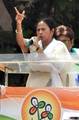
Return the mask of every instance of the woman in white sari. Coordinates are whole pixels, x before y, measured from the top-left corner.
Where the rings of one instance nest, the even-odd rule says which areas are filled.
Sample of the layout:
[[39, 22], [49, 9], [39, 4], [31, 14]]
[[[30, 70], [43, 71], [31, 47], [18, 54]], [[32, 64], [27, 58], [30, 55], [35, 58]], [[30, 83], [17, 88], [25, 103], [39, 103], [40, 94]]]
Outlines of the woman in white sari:
[[[33, 38], [29, 39], [25, 39], [23, 36], [22, 29], [22, 21], [24, 18], [24, 10], [21, 14], [15, 7], [16, 13], [16, 21], [17, 29], [16, 36], [17, 42], [21, 49], [23, 53], [28, 53], [29, 50], [32, 53], [36, 53], [38, 57], [37, 56], [38, 61], [35, 63], [36, 62], [32, 62], [30, 63], [31, 69], [33, 71], [31, 71], [28, 79], [26, 85], [28, 87], [44, 87], [48, 86], [59, 87], [68, 86], [72, 86], [74, 85], [73, 78], [69, 79], [68, 76], [68, 72], [70, 72], [72, 64], [66, 62], [62, 62], [60, 61], [66, 59], [70, 60], [71, 58], [69, 53], [66, 47], [62, 42], [58, 41], [53, 38], [54, 32], [54, 24], [52, 19], [50, 18], [45, 18], [41, 20], [37, 23], [36, 32], [37, 36]], [[41, 56], [42, 54], [43, 58], [38, 56]], [[44, 61], [41, 63], [42, 59]], [[28, 41], [32, 41], [28, 43]], [[39, 60], [38, 58], [40, 58], [40, 62]], [[38, 63], [39, 61], [39, 65]]]

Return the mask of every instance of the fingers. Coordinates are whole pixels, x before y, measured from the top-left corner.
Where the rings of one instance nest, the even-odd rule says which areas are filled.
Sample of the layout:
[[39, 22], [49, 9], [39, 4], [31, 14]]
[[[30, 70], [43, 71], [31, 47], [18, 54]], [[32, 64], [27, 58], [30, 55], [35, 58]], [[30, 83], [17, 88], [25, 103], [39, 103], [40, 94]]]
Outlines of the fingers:
[[17, 15], [22, 15], [20, 16], [25, 17], [25, 10], [21, 11], [23, 12], [21, 14], [15, 6], [14, 8], [15, 10]]
[[23, 10], [22, 15], [25, 19], [25, 10]]
[[17, 14], [20, 14], [25, 15], [25, 10], [21, 11], [23, 12], [21, 14], [15, 6], [14, 8]]
[[14, 8], [17, 14], [19, 14], [19, 12], [17, 8], [15, 6]]
[[23, 10], [22, 14], [25, 15], [25, 10]]

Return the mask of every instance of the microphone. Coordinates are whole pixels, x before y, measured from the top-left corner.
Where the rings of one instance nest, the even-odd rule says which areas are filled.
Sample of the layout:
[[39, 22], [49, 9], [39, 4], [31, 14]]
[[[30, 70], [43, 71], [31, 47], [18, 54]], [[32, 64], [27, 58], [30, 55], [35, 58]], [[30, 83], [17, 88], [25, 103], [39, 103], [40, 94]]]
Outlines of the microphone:
[[38, 45], [34, 42], [35, 41], [33, 40], [37, 38], [32, 38], [30, 40], [26, 42], [26, 45], [28, 49], [31, 45], [33, 46], [29, 49], [33, 51], [38, 51], [40, 49], [39, 45]]
[[29, 48], [32, 44], [33, 46], [33, 40], [32, 39], [26, 43], [27, 48]]

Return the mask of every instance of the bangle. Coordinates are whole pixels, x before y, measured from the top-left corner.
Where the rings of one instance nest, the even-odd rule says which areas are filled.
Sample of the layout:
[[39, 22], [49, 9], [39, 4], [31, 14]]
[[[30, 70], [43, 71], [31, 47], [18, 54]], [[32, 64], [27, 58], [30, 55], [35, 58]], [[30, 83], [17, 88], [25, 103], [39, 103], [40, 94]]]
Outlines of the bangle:
[[20, 31], [15, 30], [16, 33], [22, 33], [22, 30]]

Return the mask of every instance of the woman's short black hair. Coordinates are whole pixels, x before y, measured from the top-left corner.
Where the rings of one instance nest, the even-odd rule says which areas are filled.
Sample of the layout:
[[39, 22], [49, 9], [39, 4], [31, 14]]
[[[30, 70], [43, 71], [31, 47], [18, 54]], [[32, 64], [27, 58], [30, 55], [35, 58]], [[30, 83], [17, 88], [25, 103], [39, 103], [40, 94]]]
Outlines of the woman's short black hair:
[[54, 28], [55, 28], [55, 24], [54, 19], [50, 17], [45, 17], [47, 18], [42, 18], [37, 21], [37, 26], [38, 24], [38, 23], [42, 21], [46, 23], [50, 29], [51, 31], [53, 27]]

